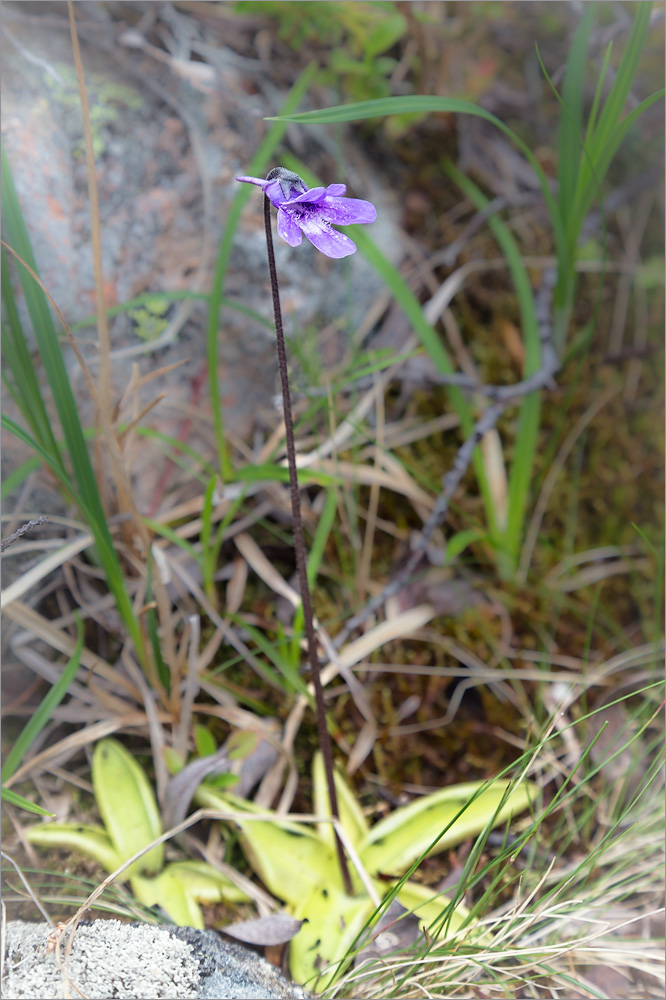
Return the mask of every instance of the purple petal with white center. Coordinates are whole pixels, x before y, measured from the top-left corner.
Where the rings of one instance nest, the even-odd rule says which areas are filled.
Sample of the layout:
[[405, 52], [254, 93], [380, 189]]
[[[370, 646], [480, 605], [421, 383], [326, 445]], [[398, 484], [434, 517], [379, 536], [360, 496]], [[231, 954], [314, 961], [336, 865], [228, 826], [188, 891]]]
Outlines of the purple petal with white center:
[[349, 237], [331, 228], [328, 223], [316, 217], [310, 216], [299, 220], [300, 226], [307, 238], [314, 246], [328, 257], [339, 259], [353, 254], [356, 250], [356, 246]]
[[302, 241], [302, 235], [300, 227], [293, 217], [286, 211], [279, 207], [277, 217], [277, 227], [278, 235], [287, 243], [292, 247], [296, 247], [300, 245]]
[[376, 219], [376, 209], [370, 202], [359, 199], [347, 198], [327, 197], [318, 207], [322, 218], [331, 223], [341, 225], [373, 223]]

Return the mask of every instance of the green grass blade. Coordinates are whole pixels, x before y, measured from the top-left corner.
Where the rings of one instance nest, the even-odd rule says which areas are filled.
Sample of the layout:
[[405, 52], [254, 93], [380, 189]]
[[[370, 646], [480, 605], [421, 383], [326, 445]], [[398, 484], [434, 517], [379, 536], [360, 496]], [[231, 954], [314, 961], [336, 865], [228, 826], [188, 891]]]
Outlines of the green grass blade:
[[12, 790], [2, 786], [0, 790], [0, 795], [3, 801], [34, 814], [45, 816], [53, 816], [55, 815], [29, 801], [29, 800]]
[[13, 391], [18, 404], [35, 437], [57, 464], [61, 465], [64, 474], [64, 465], [53, 434], [52, 424], [43, 401], [36, 373], [22, 327], [13, 291], [6, 254], [3, 247], [1, 268], [2, 296], [4, 315], [7, 322], [2, 324], [2, 351], [5, 364], [5, 372], [11, 372]]
[[636, 5], [636, 12], [630, 36], [615, 77], [613, 84], [599, 116], [598, 126], [594, 134], [594, 144], [603, 147], [619, 121], [633, 84], [648, 33], [652, 2], [642, 2]]
[[[37, 341], [41, 358], [51, 389], [70, 457], [77, 494], [77, 501], [94, 537], [109, 588], [114, 595], [119, 612], [136, 648], [138, 657], [143, 660], [142, 635], [124, 584], [124, 578], [111, 536], [92, 467], [72, 390], [46, 295], [24, 268], [18, 264], [18, 272]], [[1, 154], [1, 175], [0, 179], [5, 229], [10, 245], [33, 270], [38, 273], [31, 246], [14, 187], [11, 172], [3, 150]], [[51, 457], [49, 464], [52, 468], [58, 463]]]
[[233, 614], [228, 617], [246, 633], [261, 651], [271, 662], [275, 666], [276, 670], [267, 664], [256, 660], [255, 668], [261, 669], [263, 678], [272, 687], [283, 691], [288, 694], [299, 693], [304, 695], [312, 705], [312, 699], [308, 692], [307, 684], [280, 648], [266, 638], [261, 630], [251, 625], [241, 617]]
[[635, 108], [624, 117], [610, 135], [603, 148], [597, 151], [597, 158], [594, 172], [590, 173], [585, 187], [581, 187], [578, 204], [576, 210], [583, 220], [598, 195], [600, 186], [617, 151], [630, 128], [645, 111], [657, 101], [663, 99], [665, 93], [663, 89], [648, 96]]
[[589, 157], [582, 161], [574, 214], [582, 223], [582, 219], [597, 192], [620, 140], [613, 146], [612, 138], [620, 123], [623, 110], [632, 87], [649, 28], [651, 2], [642, 2], [638, 4], [630, 36], [609, 94], [599, 115], [598, 122], [588, 144]]
[[[513, 573], [522, 539], [523, 524], [532, 474], [540, 417], [540, 393], [534, 392], [525, 397], [520, 405], [514, 457], [509, 476], [509, 492], [507, 522], [503, 540], [504, 552], [509, 561], [507, 567], [499, 566], [504, 572]], [[499, 217], [493, 215], [487, 222], [507, 261], [516, 292], [520, 313], [525, 351], [524, 378], [538, 371], [541, 361], [541, 350], [534, 298], [528, 275], [519, 250], [510, 231]], [[477, 209], [482, 210], [488, 203], [486, 196], [451, 162], [444, 167]]]
[[558, 202], [564, 226], [568, 231], [574, 220], [571, 212], [574, 200], [581, 158], [583, 110], [584, 77], [589, 36], [595, 11], [591, 4], [585, 10], [573, 40], [567, 61], [562, 93], [562, 104], [558, 142]]
[[61, 675], [43, 699], [33, 716], [29, 720], [8, 753], [2, 768], [0, 777], [3, 783], [7, 782], [21, 764], [24, 756], [35, 739], [50, 720], [54, 710], [64, 698], [73, 679], [78, 669], [83, 648], [84, 633], [82, 620], [77, 613], [76, 617], [77, 627], [77, 639], [75, 648]]
[[202, 571], [202, 577], [204, 590], [210, 600], [214, 602], [214, 584], [213, 577], [215, 570], [215, 563], [212, 558], [213, 554], [211, 543], [213, 503], [213, 497], [217, 480], [217, 474], [213, 474], [205, 488], [201, 518], [201, 530], [200, 534], [201, 548], [201, 558], [200, 563]]
[[610, 41], [605, 53], [597, 84], [593, 101], [588, 119], [585, 138], [586, 144], [589, 146], [596, 128], [603, 89], [603, 85], [607, 74], [613, 47]]
[[162, 655], [162, 645], [158, 631], [158, 622], [155, 608], [150, 606], [154, 600], [154, 593], [152, 584], [154, 569], [154, 562], [152, 551], [149, 551], [146, 568], [146, 588], [145, 603], [148, 607], [144, 616], [147, 634], [153, 653], [153, 658], [158, 678], [167, 693], [171, 692], [171, 675], [168, 667]]
[[197, 561], [198, 555], [193, 545], [186, 539], [179, 536], [175, 530], [169, 526], [161, 523], [147, 516], [143, 516], [143, 521], [148, 528], [157, 535], [165, 538], [178, 547], [192, 559]]
[[493, 124], [513, 141], [527, 158], [534, 170], [540, 185], [552, 224], [557, 247], [564, 246], [564, 232], [559, 215], [558, 206], [552, 192], [550, 182], [537, 159], [527, 144], [496, 116], [475, 104], [466, 100], [426, 95], [415, 95], [402, 97], [392, 97], [347, 104], [304, 113], [286, 113], [266, 119], [272, 121], [288, 121], [312, 125], [355, 121], [383, 117], [394, 114], [440, 112], [471, 115], [483, 118]]
[[11, 418], [2, 413], [1, 426], [29, 446], [43, 461], [52, 471], [58, 480], [68, 493], [69, 498], [77, 504], [78, 500], [75, 495], [73, 486], [67, 474], [53, 459], [49, 453], [37, 440]]
[[[327, 492], [323, 508], [319, 517], [314, 537], [310, 546], [307, 564], [307, 576], [310, 589], [314, 588], [327, 544], [335, 519], [337, 507], [336, 491], [332, 489]], [[302, 603], [296, 610], [293, 623], [294, 639], [292, 645], [292, 662], [297, 662], [295, 654], [295, 646], [299, 641], [302, 634], [304, 625]]]
[[[218, 253], [210, 295], [210, 302], [207, 329], [207, 356], [209, 372], [209, 388], [222, 481], [227, 482], [233, 476], [224, 433], [224, 423], [218, 381], [218, 346], [219, 316], [223, 298], [222, 293], [236, 232], [243, 209], [253, 192], [249, 186], [241, 184], [230, 206]], [[249, 175], [258, 176], [263, 172], [274, 153], [285, 132], [287, 123], [285, 119], [271, 127], [245, 172]], [[305, 95], [317, 70], [316, 63], [311, 63], [304, 71], [294, 85], [283, 106], [283, 114], [288, 115], [296, 108]]]
[[41, 462], [37, 456], [34, 456], [24, 462], [19, 466], [10, 472], [3, 478], [0, 490], [0, 500], [5, 501], [17, 489], [21, 487], [30, 474], [36, 471], [40, 468]]

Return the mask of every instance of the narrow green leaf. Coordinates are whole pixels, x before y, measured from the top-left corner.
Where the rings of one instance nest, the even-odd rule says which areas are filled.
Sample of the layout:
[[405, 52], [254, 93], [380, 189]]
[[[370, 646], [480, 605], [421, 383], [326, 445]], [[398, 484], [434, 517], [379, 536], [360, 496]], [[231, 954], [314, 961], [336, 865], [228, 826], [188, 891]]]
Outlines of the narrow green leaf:
[[44, 727], [50, 720], [54, 710], [64, 698], [73, 679], [78, 669], [83, 648], [84, 636], [82, 618], [77, 613], [76, 617], [77, 631], [77, 640], [73, 654], [65, 666], [59, 678], [42, 700], [40, 704], [21, 732], [8, 753], [2, 768], [0, 778], [3, 783], [7, 782], [20, 765], [29, 748]]
[[[122, 571], [113, 543], [88, 452], [75, 401], [46, 295], [25, 269], [18, 264], [18, 273], [45, 370], [63, 431], [72, 466], [77, 493], [77, 501], [94, 536], [109, 588], [113, 594], [124, 625], [132, 638], [139, 658], [143, 659], [143, 646], [141, 632], [125, 587]], [[38, 273], [27, 230], [21, 212], [13, 183], [10, 167], [2, 149], [0, 182], [5, 230], [10, 245], [33, 270]], [[62, 471], [58, 469], [58, 458], [49, 455], [48, 463], [62, 481]]]
[[3, 785], [0, 790], [2, 800], [8, 803], [31, 813], [44, 816], [52, 816], [54, 815], [41, 807], [31, 802], [21, 795], [10, 789], [8, 789]]
[[567, 60], [562, 96], [558, 145], [558, 200], [562, 220], [567, 230], [573, 222], [571, 211], [573, 204], [578, 175], [583, 137], [582, 133], [584, 80], [588, 41], [594, 15], [594, 6], [586, 7], [574, 37]]
[[[510, 577], [514, 571], [522, 536], [523, 524], [531, 480], [540, 420], [540, 393], [536, 392], [525, 397], [520, 406], [514, 458], [509, 477], [509, 496], [507, 522], [501, 543], [507, 565], [503, 567], [500, 553], [500, 568]], [[498, 216], [491, 216], [488, 223], [507, 261], [514, 284], [519, 306], [525, 351], [524, 378], [537, 371], [541, 362], [541, 347], [534, 298], [526, 268], [514, 239], [508, 228]], [[449, 161], [445, 168], [478, 209], [482, 210], [488, 204], [488, 200], [478, 187]]]

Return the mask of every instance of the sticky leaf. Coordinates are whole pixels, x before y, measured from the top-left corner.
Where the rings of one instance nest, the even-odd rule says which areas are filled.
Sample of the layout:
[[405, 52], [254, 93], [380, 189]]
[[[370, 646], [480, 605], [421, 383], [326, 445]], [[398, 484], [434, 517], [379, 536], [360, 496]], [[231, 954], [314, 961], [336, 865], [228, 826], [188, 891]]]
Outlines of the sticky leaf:
[[509, 781], [494, 780], [472, 801], [473, 796], [487, 783], [479, 782], [455, 785], [411, 802], [408, 806], [397, 809], [375, 825], [359, 847], [360, 858], [370, 873], [402, 874], [432, 843], [439, 834], [446, 830], [429, 853], [436, 853], [479, 833], [491, 820], [493, 826], [500, 825], [513, 814], [526, 808], [530, 800], [536, 797], [536, 787], [525, 782], [515, 787], [500, 809]]
[[25, 830], [27, 840], [33, 845], [51, 848], [65, 848], [71, 851], [77, 851], [94, 860], [110, 873], [119, 868], [122, 862], [109, 837], [101, 826], [57, 823], [46, 823]]
[[[97, 804], [108, 834], [121, 861], [125, 861], [162, 834], [161, 820], [154, 794], [146, 775], [134, 758], [118, 741], [109, 738], [101, 741], [95, 747], [92, 764], [92, 776]], [[162, 868], [164, 859], [164, 845], [160, 844], [148, 852], [131, 867], [130, 874], [136, 871], [150, 873], [157, 872]]]
[[[338, 800], [339, 818], [354, 847], [363, 841], [368, 833], [368, 825], [355, 794], [339, 772], [334, 769], [334, 780]], [[317, 752], [314, 757], [312, 770], [313, 780], [313, 800], [314, 810], [317, 815], [331, 816], [329, 792], [325, 774], [324, 762], [321, 753]], [[333, 826], [329, 823], [322, 823], [317, 825], [319, 836], [333, 848], [335, 841]]]

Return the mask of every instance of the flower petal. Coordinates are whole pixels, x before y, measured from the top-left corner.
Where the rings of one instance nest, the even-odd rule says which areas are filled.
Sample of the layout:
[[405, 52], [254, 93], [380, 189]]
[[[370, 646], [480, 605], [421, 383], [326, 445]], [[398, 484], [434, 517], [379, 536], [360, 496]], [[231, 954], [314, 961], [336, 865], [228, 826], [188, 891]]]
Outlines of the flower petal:
[[330, 184], [326, 189], [326, 195], [329, 197], [337, 197], [345, 195], [346, 191], [346, 184]]
[[377, 214], [375, 207], [370, 202], [359, 199], [347, 198], [327, 197], [319, 206], [320, 217], [334, 224], [343, 225], [365, 223], [375, 222]]
[[317, 188], [312, 188], [294, 197], [289, 199], [288, 204], [293, 204], [301, 202], [315, 203], [321, 201], [325, 196], [327, 190], [323, 187], [315, 187]]
[[326, 221], [311, 216], [298, 220], [301, 228], [310, 242], [321, 252], [331, 258], [342, 258], [353, 254], [356, 250], [356, 246], [349, 237], [331, 228]]
[[278, 208], [287, 202], [288, 200], [285, 196], [279, 178], [275, 178], [267, 182], [264, 192], [274, 206]]
[[296, 247], [300, 245], [302, 241], [302, 234], [298, 224], [290, 214], [282, 208], [278, 208], [277, 227], [278, 235], [287, 243], [292, 247]]

